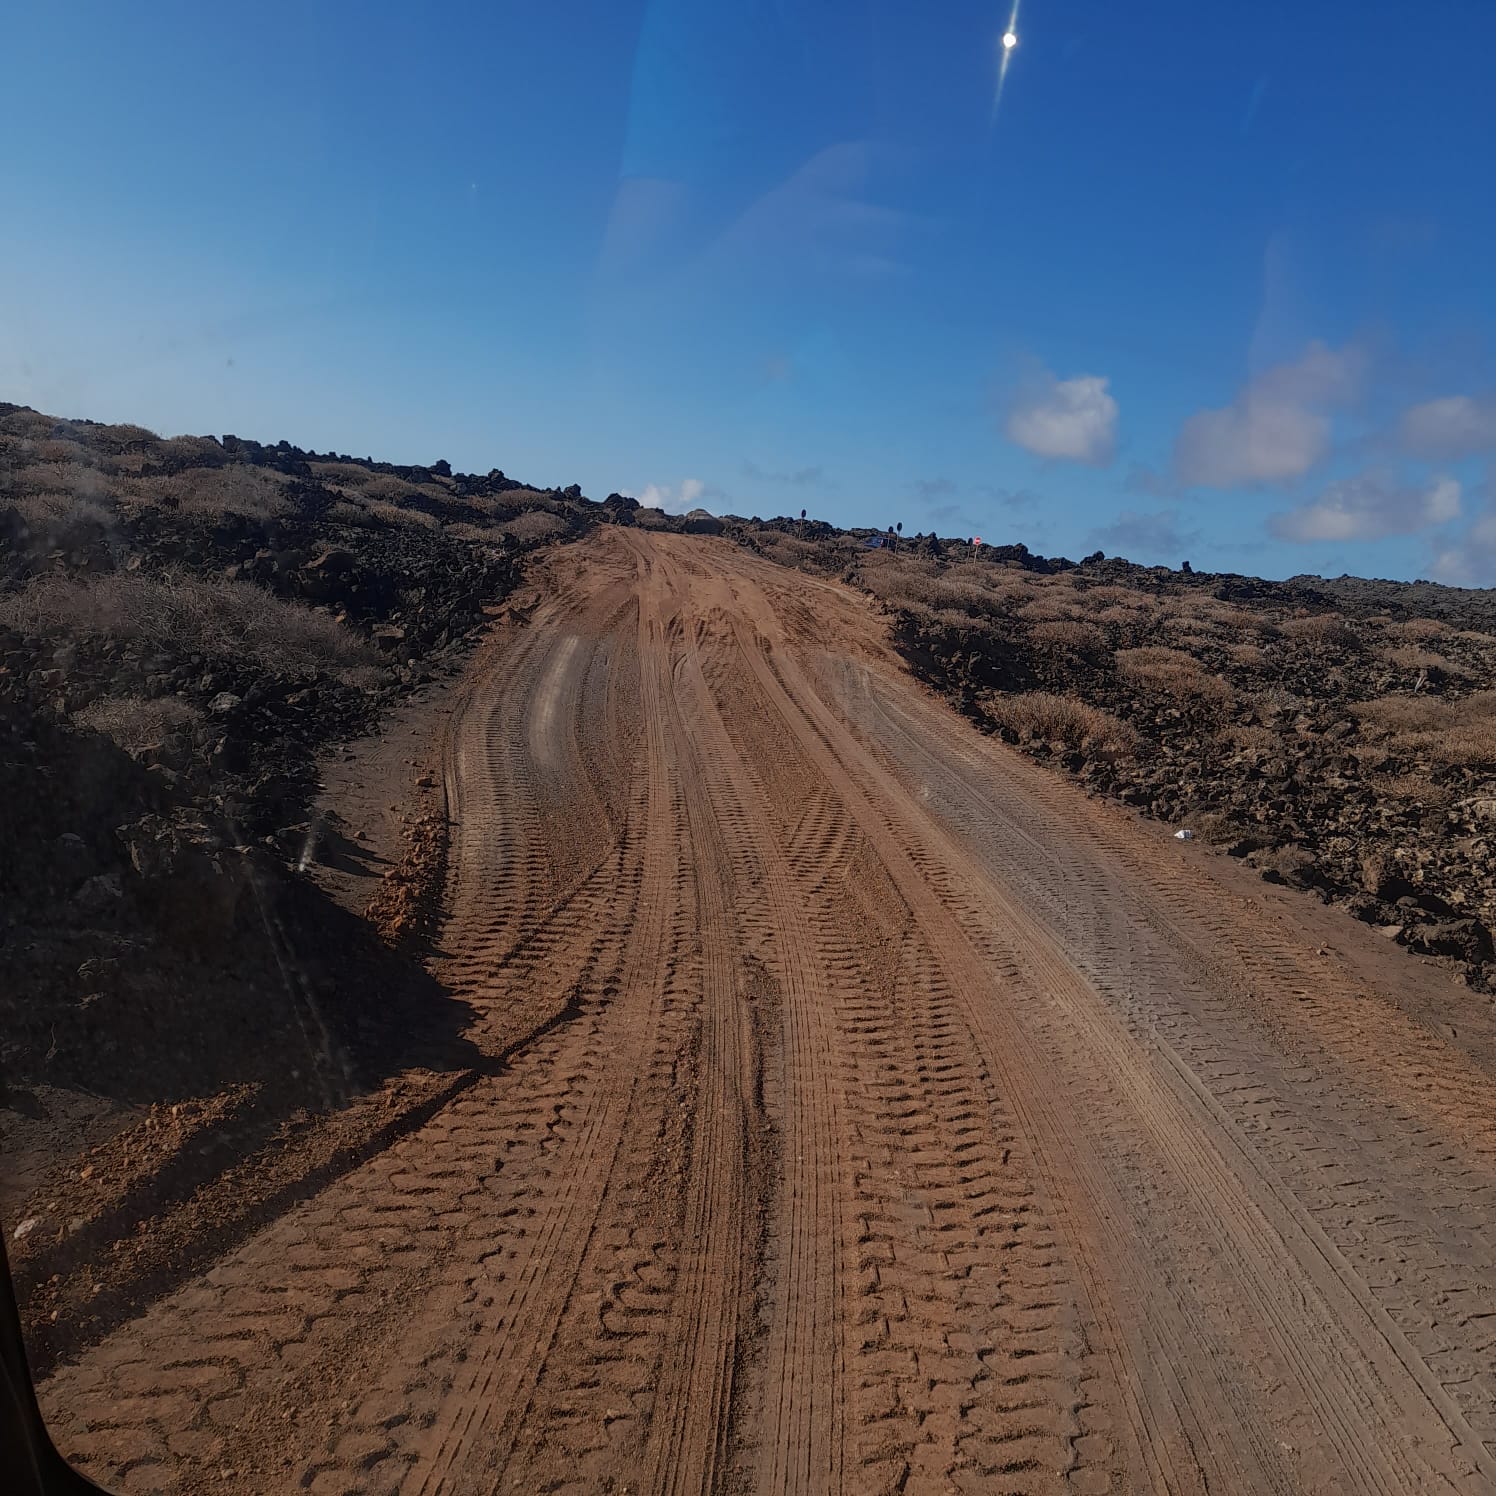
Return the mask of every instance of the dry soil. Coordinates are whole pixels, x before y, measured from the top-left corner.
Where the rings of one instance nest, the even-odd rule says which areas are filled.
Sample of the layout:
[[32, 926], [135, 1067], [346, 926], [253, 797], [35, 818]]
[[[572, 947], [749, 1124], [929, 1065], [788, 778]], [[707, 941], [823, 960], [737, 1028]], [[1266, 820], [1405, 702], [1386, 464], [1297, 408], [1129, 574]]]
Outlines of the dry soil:
[[203, 1274], [49, 1378], [41, 1394], [62, 1449], [120, 1490], [801, 1492], [1470, 1492], [1496, 1489], [1496, 1108], [1489, 1020], [1474, 1000], [1352, 922], [1241, 879], [1224, 857], [1172, 841], [973, 730], [909, 678], [863, 599], [712, 541], [607, 528], [541, 563], [534, 609], [501, 626], [477, 657], [446, 728], [447, 893], [434, 970], [474, 1012], [468, 1036], [489, 1066], [428, 1121], [298, 1203]]

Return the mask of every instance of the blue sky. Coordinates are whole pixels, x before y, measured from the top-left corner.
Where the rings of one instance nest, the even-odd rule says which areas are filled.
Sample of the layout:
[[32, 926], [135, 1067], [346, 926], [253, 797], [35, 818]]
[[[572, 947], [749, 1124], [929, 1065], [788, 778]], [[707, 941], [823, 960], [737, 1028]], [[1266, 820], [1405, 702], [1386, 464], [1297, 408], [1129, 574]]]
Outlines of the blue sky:
[[1496, 7], [1485, 0], [1267, 0], [1249, 7], [1171, 0], [1130, 8], [1097, 0], [1024, 0], [1002, 98], [994, 109], [996, 58], [1012, 5], [894, 0], [560, 0], [552, 5], [22, 4], [7, 19], [0, 210], [0, 396], [63, 414], [138, 421], [164, 432], [228, 432], [403, 461], [431, 461], [738, 513], [810, 512], [836, 521], [1023, 540], [1036, 549], [1276, 574], [1349, 571], [1496, 584], [1496, 303]]

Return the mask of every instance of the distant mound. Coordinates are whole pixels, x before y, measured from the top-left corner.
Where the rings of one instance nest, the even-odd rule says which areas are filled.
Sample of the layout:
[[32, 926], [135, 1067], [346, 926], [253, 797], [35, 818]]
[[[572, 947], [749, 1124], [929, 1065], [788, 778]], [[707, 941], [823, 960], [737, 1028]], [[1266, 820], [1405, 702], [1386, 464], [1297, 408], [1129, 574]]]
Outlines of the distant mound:
[[719, 535], [723, 533], [725, 528], [723, 521], [704, 509], [694, 508], [684, 516], [683, 528], [685, 533], [692, 534]]

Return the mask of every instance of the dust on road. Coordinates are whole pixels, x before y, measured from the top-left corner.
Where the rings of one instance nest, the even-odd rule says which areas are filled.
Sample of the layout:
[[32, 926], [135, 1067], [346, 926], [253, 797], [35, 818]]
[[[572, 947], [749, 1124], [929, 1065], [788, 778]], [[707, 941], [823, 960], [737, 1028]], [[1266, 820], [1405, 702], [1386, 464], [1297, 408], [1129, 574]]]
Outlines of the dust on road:
[[491, 1070], [423, 1126], [326, 1187], [44, 1384], [43, 1399], [63, 1449], [124, 1489], [432, 1491], [1479, 1491], [1496, 1487], [1496, 1100], [1487, 1055], [1425, 1020], [1412, 963], [1377, 961], [1372, 936], [1345, 920], [1356, 961], [1328, 952], [1278, 904], [1246, 896], [1198, 850], [1166, 841], [973, 731], [916, 685], [886, 648], [881, 620], [845, 589], [769, 566], [724, 543], [610, 529], [547, 560], [529, 624], [505, 629], [479, 658], [448, 736], [445, 787], [455, 830], [438, 974], [468, 1003]]

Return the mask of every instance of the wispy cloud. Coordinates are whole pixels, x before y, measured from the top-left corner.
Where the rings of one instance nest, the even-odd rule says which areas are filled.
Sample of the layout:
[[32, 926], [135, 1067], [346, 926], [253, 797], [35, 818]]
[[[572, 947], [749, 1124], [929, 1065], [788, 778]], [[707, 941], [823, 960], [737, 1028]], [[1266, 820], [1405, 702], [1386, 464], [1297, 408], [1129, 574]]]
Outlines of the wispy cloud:
[[1149, 513], [1125, 509], [1112, 524], [1092, 531], [1091, 542], [1114, 552], [1137, 552], [1149, 555], [1177, 555], [1199, 543], [1201, 536], [1197, 529], [1182, 527], [1180, 511], [1166, 509]]
[[1437, 476], [1420, 486], [1402, 485], [1384, 473], [1369, 472], [1332, 483], [1311, 503], [1270, 517], [1269, 530], [1278, 538], [1301, 543], [1370, 540], [1414, 532], [1449, 522], [1461, 514], [1462, 485], [1450, 476]]
[[1123, 485], [1127, 492], [1158, 499], [1175, 499], [1179, 497], [1179, 483], [1171, 477], [1143, 464], [1135, 463], [1129, 469]]
[[1107, 377], [1083, 374], [1062, 381], [1046, 370], [1039, 370], [1024, 383], [1008, 407], [1004, 430], [1009, 440], [1038, 456], [1096, 466], [1109, 464], [1115, 453], [1119, 410], [1117, 400], [1109, 393]]
[[1174, 447], [1174, 470], [1184, 485], [1223, 488], [1289, 481], [1305, 474], [1325, 458], [1330, 449], [1332, 430], [1329, 411], [1354, 401], [1364, 372], [1365, 356], [1356, 348], [1333, 349], [1314, 341], [1299, 359], [1273, 366], [1249, 382], [1226, 407], [1199, 411], [1184, 423]]
[[823, 467], [818, 465], [790, 470], [768, 470], [751, 461], [745, 461], [742, 467], [742, 474], [750, 480], [796, 487], [830, 488], [835, 486], [826, 476]]
[[1038, 495], [1027, 489], [1011, 489], [989, 484], [979, 484], [976, 491], [988, 501], [1014, 511], [1024, 511], [1036, 508], [1040, 501]]
[[911, 486], [916, 496], [926, 500], [931, 500], [952, 496], [957, 490], [957, 485], [950, 479], [943, 477], [915, 480]]
[[1412, 407], [1404, 413], [1398, 427], [1398, 438], [1404, 449], [1416, 456], [1432, 459], [1452, 460], [1496, 449], [1496, 392], [1475, 396], [1461, 394], [1437, 398]]

